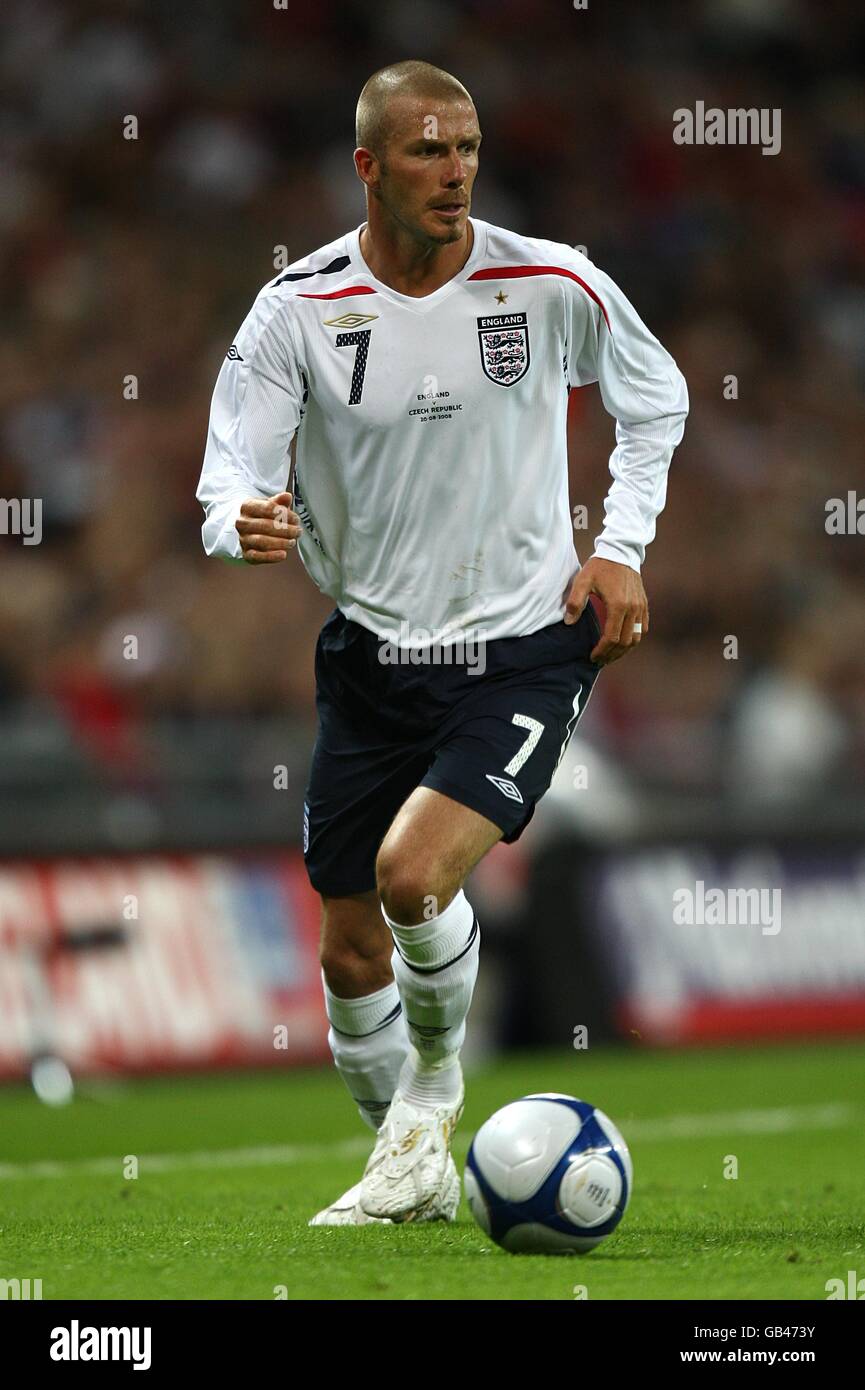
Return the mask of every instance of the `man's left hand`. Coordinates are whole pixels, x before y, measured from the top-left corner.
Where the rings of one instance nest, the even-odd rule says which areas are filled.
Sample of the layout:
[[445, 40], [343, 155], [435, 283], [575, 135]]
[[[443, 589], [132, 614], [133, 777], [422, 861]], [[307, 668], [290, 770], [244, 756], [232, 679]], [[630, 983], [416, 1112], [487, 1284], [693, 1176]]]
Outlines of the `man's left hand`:
[[593, 592], [606, 606], [606, 622], [601, 638], [589, 656], [598, 665], [610, 664], [624, 656], [638, 644], [649, 629], [649, 615], [647, 599], [640, 575], [627, 565], [595, 557], [589, 559], [574, 578], [567, 600], [564, 621], [567, 625], [577, 622]]

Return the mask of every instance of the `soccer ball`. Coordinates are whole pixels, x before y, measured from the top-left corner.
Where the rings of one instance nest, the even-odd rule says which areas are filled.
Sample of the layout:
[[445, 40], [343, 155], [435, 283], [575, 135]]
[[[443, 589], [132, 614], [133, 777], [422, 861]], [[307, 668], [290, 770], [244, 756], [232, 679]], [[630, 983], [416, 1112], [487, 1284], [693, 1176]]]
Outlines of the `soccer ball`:
[[632, 1190], [633, 1170], [629, 1151], [621, 1134], [605, 1114], [587, 1102], [557, 1092], [526, 1096], [496, 1111], [480, 1128], [470, 1146], [464, 1177], [466, 1194], [474, 1219], [495, 1242], [511, 1253], [571, 1254], [589, 1251], [614, 1230], [624, 1213]]

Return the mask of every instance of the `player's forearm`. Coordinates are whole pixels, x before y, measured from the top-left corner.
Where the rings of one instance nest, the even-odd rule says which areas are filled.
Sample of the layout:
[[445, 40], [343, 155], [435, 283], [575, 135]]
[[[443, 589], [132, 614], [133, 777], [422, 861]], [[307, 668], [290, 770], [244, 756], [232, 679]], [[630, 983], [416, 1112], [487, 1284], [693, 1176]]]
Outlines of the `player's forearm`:
[[234, 559], [241, 558], [240, 540], [235, 525], [244, 497], [239, 496], [231, 501], [214, 503], [205, 508], [205, 520], [202, 526], [202, 537], [204, 549], [207, 555]]
[[242, 559], [240, 538], [235, 525], [244, 501], [257, 496], [266, 497], [259, 488], [243, 478], [237, 470], [211, 467], [207, 458], [195, 496], [206, 512], [202, 530], [202, 540], [206, 555], [232, 559]]
[[575, 314], [582, 312], [586, 333], [581, 341], [579, 316], [571, 327], [572, 337], [584, 344], [569, 377], [574, 384], [597, 378], [605, 408], [616, 423], [616, 445], [608, 463], [613, 480], [605, 502], [605, 524], [595, 543], [595, 554], [603, 559], [625, 564], [639, 571], [665, 501], [667, 476], [674, 450], [681, 440], [689, 407], [687, 384], [673, 357], [650, 331], [626, 296], [610, 277], [587, 263], [582, 272], [589, 276], [604, 313], [587, 311], [585, 297], [574, 302]]
[[646, 548], [655, 537], [657, 518], [665, 504], [668, 473], [674, 449], [682, 439], [687, 412], [680, 413], [641, 423], [616, 426], [617, 445], [611, 456], [609, 466], [613, 481], [604, 503], [605, 524], [595, 543], [594, 554], [601, 558], [626, 564], [639, 572], [645, 557]]
[[238, 560], [242, 555], [239, 536], [235, 526], [243, 502], [251, 498], [260, 497], [265, 500], [270, 494], [259, 483], [248, 476], [247, 471], [236, 458], [225, 458], [225, 451], [216, 435], [211, 421], [202, 469], [195, 496], [205, 511], [205, 518], [202, 528], [202, 540], [206, 555]]
[[290, 326], [282, 321], [281, 304], [273, 302], [266, 287], [256, 300], [221, 367], [212, 397], [204, 459], [196, 496], [206, 513], [201, 535], [206, 553], [234, 560], [242, 558], [242, 546], [236, 526], [242, 504], [251, 499], [266, 501], [282, 493], [286, 486], [290, 462], [290, 449], [301, 414], [302, 373], [292, 352], [293, 340]]

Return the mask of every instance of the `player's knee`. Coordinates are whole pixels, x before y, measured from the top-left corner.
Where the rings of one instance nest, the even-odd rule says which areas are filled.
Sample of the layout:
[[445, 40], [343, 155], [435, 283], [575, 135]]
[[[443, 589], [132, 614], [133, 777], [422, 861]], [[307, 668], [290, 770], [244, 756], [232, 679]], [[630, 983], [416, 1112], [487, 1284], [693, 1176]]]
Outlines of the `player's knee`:
[[452, 895], [452, 890], [443, 882], [444, 877], [428, 859], [424, 864], [384, 845], [379, 852], [376, 865], [377, 887], [385, 911], [394, 922], [407, 925], [413, 925], [437, 915], [443, 908], [439, 905]]

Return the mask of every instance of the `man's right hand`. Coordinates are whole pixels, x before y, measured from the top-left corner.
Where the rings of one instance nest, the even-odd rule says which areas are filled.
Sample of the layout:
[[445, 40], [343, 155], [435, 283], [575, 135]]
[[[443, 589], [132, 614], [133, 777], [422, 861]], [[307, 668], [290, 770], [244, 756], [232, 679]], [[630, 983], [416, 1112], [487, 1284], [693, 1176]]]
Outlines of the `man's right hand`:
[[243, 559], [250, 564], [269, 564], [287, 559], [289, 549], [294, 548], [302, 530], [299, 518], [291, 509], [292, 493], [284, 492], [267, 499], [249, 499], [242, 504], [238, 518], [235, 524], [240, 538]]

